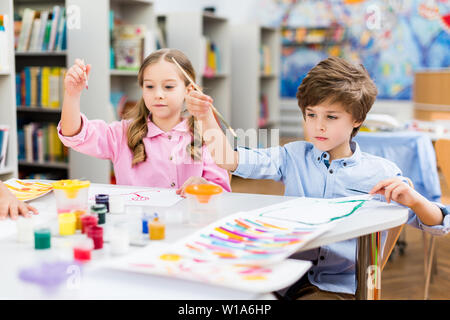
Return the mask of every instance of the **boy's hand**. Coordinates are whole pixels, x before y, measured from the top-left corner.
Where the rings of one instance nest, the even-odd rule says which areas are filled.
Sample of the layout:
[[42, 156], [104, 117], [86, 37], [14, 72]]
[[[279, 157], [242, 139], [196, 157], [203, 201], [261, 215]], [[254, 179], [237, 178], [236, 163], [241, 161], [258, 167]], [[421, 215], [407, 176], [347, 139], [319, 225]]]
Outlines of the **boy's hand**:
[[4, 185], [0, 185], [0, 220], [3, 220], [9, 216], [14, 220], [16, 220], [20, 214], [28, 219], [31, 215], [29, 213], [31, 210], [34, 214], [38, 214], [38, 210], [28, 204], [18, 200]]
[[177, 190], [176, 193], [177, 194], [178, 194], [185, 198], [186, 197], [185, 192], [186, 187], [190, 185], [197, 184], [209, 184], [209, 182], [205, 179], [201, 177], [193, 176], [186, 180], [182, 187]]
[[91, 64], [85, 65], [83, 60], [76, 59], [74, 65], [70, 68], [68, 70], [64, 79], [65, 91], [69, 96], [75, 96], [80, 95], [84, 87], [85, 89], [87, 79], [89, 76], [91, 68]]
[[193, 88], [189, 88], [189, 91], [186, 97], [186, 106], [189, 112], [195, 117], [199, 120], [214, 119], [214, 115], [211, 107], [213, 103], [213, 99], [209, 96], [192, 89]]
[[411, 208], [421, 201], [423, 197], [417, 192], [402, 180], [399, 178], [393, 178], [389, 179], [383, 180], [376, 184], [369, 193], [372, 194], [380, 194], [385, 196], [387, 202], [390, 203], [391, 200]]

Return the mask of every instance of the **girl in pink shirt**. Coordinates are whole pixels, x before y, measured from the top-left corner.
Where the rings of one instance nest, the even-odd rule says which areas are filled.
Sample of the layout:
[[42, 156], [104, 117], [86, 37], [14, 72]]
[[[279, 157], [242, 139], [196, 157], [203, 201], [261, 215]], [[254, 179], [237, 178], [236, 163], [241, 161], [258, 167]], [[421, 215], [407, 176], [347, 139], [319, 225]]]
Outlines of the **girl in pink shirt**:
[[110, 159], [113, 163], [117, 183], [123, 185], [134, 185], [167, 188], [178, 188], [177, 193], [184, 195], [184, 190], [189, 184], [212, 183], [219, 185], [227, 191], [231, 191], [228, 172], [216, 165], [203, 142], [198, 129], [194, 130], [194, 119], [192, 115], [185, 119], [182, 115], [185, 97], [192, 88], [187, 80], [172, 61], [173, 56], [195, 82], [195, 72], [190, 61], [182, 52], [172, 49], [162, 49], [152, 53], [143, 61], [138, 74], [138, 82], [142, 89], [142, 98], [126, 116], [127, 120], [118, 121], [108, 124], [101, 120], [88, 120], [84, 114], [80, 113], [80, 96], [92, 66], [78, 59], [68, 71], [64, 81], [65, 91], [61, 120], [58, 126], [58, 134], [64, 145], [82, 153], [103, 159]]

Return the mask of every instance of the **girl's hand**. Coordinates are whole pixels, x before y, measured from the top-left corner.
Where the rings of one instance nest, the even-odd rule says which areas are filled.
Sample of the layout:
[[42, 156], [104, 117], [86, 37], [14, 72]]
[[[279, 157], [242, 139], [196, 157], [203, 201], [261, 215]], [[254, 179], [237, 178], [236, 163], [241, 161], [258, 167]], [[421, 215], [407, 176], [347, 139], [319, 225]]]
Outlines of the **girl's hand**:
[[75, 96], [80, 95], [84, 87], [85, 89], [87, 79], [89, 76], [91, 68], [91, 64], [85, 65], [83, 60], [76, 59], [74, 65], [70, 68], [68, 70], [64, 79], [65, 91], [69, 96]]
[[18, 200], [0, 181], [0, 220], [3, 220], [9, 216], [14, 220], [16, 220], [20, 214], [21, 215], [27, 218], [31, 217], [30, 211], [34, 213], [34, 214], [38, 214], [38, 210], [28, 204]]
[[209, 96], [192, 89], [193, 88], [189, 88], [189, 91], [186, 97], [186, 106], [188, 111], [195, 117], [200, 120], [214, 119], [214, 115], [211, 107], [213, 103], [213, 99]]
[[190, 185], [197, 184], [209, 184], [209, 182], [205, 179], [201, 177], [193, 176], [186, 180], [182, 187], [176, 190], [176, 194], [178, 194], [182, 196], [184, 198], [186, 197], [185, 192], [186, 187]]
[[376, 184], [369, 193], [372, 194], [380, 194], [385, 196], [387, 202], [390, 203], [391, 200], [411, 208], [421, 201], [423, 197], [417, 192], [402, 180], [398, 178], [389, 179], [383, 180]]

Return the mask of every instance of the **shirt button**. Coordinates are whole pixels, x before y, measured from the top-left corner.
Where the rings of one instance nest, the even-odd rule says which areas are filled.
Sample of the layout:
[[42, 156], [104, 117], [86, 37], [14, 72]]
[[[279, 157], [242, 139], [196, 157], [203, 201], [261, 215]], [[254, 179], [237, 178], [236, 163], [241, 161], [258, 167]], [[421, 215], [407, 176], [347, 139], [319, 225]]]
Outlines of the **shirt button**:
[[171, 187], [175, 187], [175, 183], [173, 181], [171, 184]]
[[327, 154], [324, 154], [323, 157], [326, 158], [327, 158]]
[[170, 135], [169, 134], [168, 139], [171, 140], [172, 136]]
[[169, 158], [170, 162], [173, 158], [171, 155]]
[[320, 157], [318, 157], [317, 160], [320, 161]]
[[348, 164], [345, 162], [342, 164], [345, 166]]
[[333, 174], [334, 170], [333, 172], [333, 169], [330, 169], [329, 172], [331, 174]]
[[322, 260], [322, 261], [326, 258], [324, 256], [320, 256], [320, 260]]

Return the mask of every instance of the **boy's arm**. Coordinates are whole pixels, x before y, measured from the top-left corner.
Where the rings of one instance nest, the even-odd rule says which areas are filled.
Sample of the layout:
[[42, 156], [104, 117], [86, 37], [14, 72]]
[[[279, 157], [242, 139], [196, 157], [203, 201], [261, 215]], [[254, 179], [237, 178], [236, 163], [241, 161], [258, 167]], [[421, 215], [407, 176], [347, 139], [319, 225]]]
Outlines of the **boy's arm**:
[[85, 66], [82, 60], [76, 59], [75, 63], [67, 72], [64, 81], [65, 88], [61, 118], [61, 131], [62, 135], [70, 137], [78, 134], [81, 130], [80, 103], [81, 92], [83, 89], [87, 80], [87, 75], [89, 75], [91, 67], [90, 65]]
[[429, 226], [440, 225], [442, 224], [444, 219], [442, 211], [436, 204], [432, 203], [408, 185], [400, 178], [394, 178], [381, 181], [374, 186], [370, 192], [370, 194], [379, 194], [384, 195], [388, 204], [392, 200], [405, 206], [409, 207], [424, 224]]
[[228, 140], [216, 120], [211, 107], [213, 100], [208, 96], [193, 90], [192, 89], [186, 98], [187, 110], [198, 120], [197, 123], [198, 129], [201, 133], [209, 151], [213, 159], [218, 166], [228, 171], [235, 171], [239, 162], [239, 156], [237, 151], [234, 151]]

